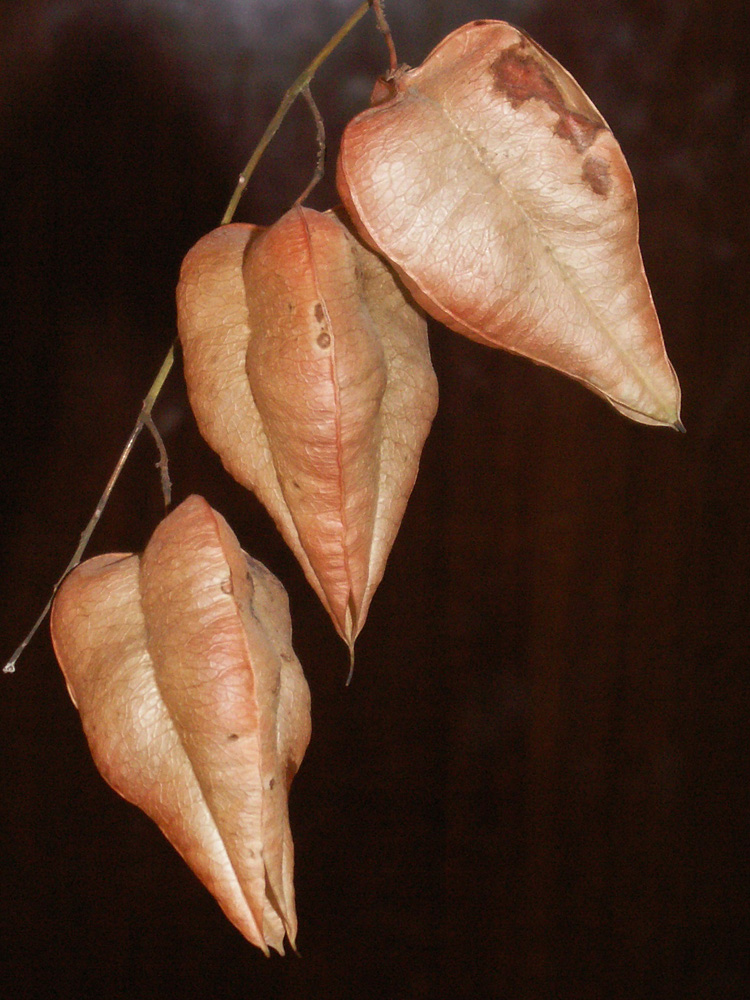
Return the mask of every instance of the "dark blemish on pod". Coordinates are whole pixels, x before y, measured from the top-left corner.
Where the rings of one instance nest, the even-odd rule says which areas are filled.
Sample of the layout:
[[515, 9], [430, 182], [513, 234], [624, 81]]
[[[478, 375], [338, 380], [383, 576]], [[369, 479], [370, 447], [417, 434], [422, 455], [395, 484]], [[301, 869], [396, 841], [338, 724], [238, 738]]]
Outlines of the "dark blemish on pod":
[[321, 326], [321, 330], [316, 339], [317, 344], [322, 350], [330, 347], [331, 337], [326, 328], [325, 320], [326, 316], [325, 311], [321, 302], [316, 302], [314, 309], [314, 315], [315, 319]]
[[533, 55], [523, 53], [525, 41], [504, 51], [490, 65], [495, 90], [508, 97], [514, 110], [530, 99], [542, 100], [559, 116], [553, 134], [558, 137], [570, 142], [579, 153], [586, 152], [603, 126], [578, 112], [572, 111], [567, 107], [558, 87]]
[[564, 111], [554, 131], [555, 135], [572, 143], [577, 152], [583, 153], [592, 145], [602, 127], [579, 113]]
[[236, 733], [232, 733], [227, 736], [228, 741], [233, 742], [238, 740], [240, 735]]
[[582, 167], [582, 178], [591, 188], [594, 193], [602, 197], [607, 198], [612, 188], [612, 180], [609, 165], [604, 159], [593, 154], [589, 154], [584, 161]]
[[275, 778], [270, 778], [268, 786], [269, 790], [273, 789], [275, 785]]
[[491, 63], [490, 68], [493, 76], [495, 89], [509, 98], [514, 109], [533, 97], [537, 98], [556, 108], [564, 108], [564, 103], [557, 87], [532, 54], [522, 54], [519, 50], [526, 46], [523, 42], [507, 49]]

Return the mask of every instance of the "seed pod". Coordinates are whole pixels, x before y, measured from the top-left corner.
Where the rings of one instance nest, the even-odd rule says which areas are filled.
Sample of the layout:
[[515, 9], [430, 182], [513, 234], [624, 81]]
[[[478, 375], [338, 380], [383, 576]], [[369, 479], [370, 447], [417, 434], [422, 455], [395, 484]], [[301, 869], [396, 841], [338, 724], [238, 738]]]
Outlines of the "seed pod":
[[209, 233], [186, 255], [178, 288], [178, 319], [189, 397], [201, 432], [240, 484], [252, 490], [267, 507], [350, 649], [365, 620], [372, 594], [379, 583], [417, 473], [419, 457], [437, 406], [437, 385], [430, 362], [425, 318], [406, 297], [388, 267], [356, 238], [335, 214], [295, 207], [267, 230], [233, 224]]
[[336, 170], [339, 194], [363, 238], [389, 259], [419, 303], [447, 326], [487, 345], [502, 347], [567, 373], [610, 401], [619, 411], [638, 421], [679, 426], [679, 385], [667, 357], [639, 251], [636, 194], [623, 154], [601, 115], [571, 76], [530, 38], [502, 21], [477, 21], [456, 30], [439, 44], [419, 68], [399, 70], [391, 81], [380, 82], [373, 97], [380, 103], [352, 119], [343, 136]]
[[282, 585], [259, 563], [245, 555], [227, 523], [201, 497], [189, 497], [157, 527], [143, 555], [111, 554], [89, 559], [70, 574], [55, 599], [51, 622], [54, 649], [82, 721], [96, 766], [115, 791], [150, 815], [217, 899], [231, 922], [266, 954], [270, 946], [283, 954], [284, 932], [294, 948], [297, 928], [293, 882], [293, 846], [287, 811], [288, 790], [310, 740], [310, 703], [308, 687], [292, 649], [288, 602]]

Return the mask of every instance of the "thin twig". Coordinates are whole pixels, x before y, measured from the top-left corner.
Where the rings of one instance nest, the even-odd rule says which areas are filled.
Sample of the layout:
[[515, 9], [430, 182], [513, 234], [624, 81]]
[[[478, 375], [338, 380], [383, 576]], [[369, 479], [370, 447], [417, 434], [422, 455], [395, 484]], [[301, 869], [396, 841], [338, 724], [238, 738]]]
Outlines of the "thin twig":
[[[54, 599], [65, 578], [80, 562], [109, 499], [113, 489], [139, 435], [144, 426], [153, 426], [151, 411], [174, 361], [174, 343], [164, 360], [156, 377], [142, 405], [141, 412], [92, 515], [81, 536], [77, 547], [67, 566], [53, 587], [48, 601], [30, 631], [3, 668], [3, 673], [13, 673], [16, 667], [16, 663], [44, 621], [51, 608]], [[156, 433], [159, 442], [161, 437]]]
[[[48, 601], [30, 631], [4, 666], [3, 673], [14, 673], [18, 660], [35, 635], [49, 613], [56, 595], [64, 579], [80, 562], [122, 470], [143, 427], [148, 427], [154, 437], [159, 453], [158, 464], [165, 507], [171, 503], [171, 482], [169, 477], [167, 456], [163, 441], [153, 421], [152, 410], [173, 364], [175, 344], [173, 342], [143, 402], [139, 416], [92, 516], [82, 534], [78, 545], [69, 563], [53, 587]], [[263, 135], [241, 175], [221, 221], [221, 225], [231, 222], [242, 194], [258, 162], [296, 97], [307, 89], [311, 80], [320, 66], [373, 5], [380, 24], [379, 0], [365, 0], [333, 36], [286, 92], [277, 111]], [[318, 159], [322, 158], [320, 134], [321, 122], [318, 133], [319, 150]], [[313, 181], [317, 183], [317, 166]], [[315, 108], [316, 126], [319, 118]]]
[[396, 72], [399, 66], [393, 37], [386, 19], [383, 7], [384, 0], [372, 0], [372, 4], [379, 28], [385, 39], [389, 51], [390, 65], [390, 75], [393, 76]]
[[324, 122], [315, 102], [309, 86], [305, 86], [302, 93], [310, 109], [314, 119], [316, 130], [317, 153], [315, 170], [311, 179], [307, 186], [295, 202], [296, 205], [300, 205], [304, 202], [323, 176], [325, 167], [326, 141]]
[[159, 471], [161, 486], [165, 509], [168, 509], [171, 504], [171, 479], [169, 473], [169, 465], [167, 451], [162, 437], [150, 413], [146, 414], [142, 414], [143, 424], [150, 432], [156, 445], [159, 455], [159, 459], [156, 464]]
[[367, 12], [372, 3], [377, 13], [377, 0], [365, 0], [336, 33], [288, 89], [284, 95], [277, 111], [262, 136], [256, 148], [241, 175], [223, 218], [221, 224], [227, 224], [232, 220], [240, 199], [255, 168], [263, 153], [276, 133], [293, 102], [310, 82], [320, 66], [344, 38]]

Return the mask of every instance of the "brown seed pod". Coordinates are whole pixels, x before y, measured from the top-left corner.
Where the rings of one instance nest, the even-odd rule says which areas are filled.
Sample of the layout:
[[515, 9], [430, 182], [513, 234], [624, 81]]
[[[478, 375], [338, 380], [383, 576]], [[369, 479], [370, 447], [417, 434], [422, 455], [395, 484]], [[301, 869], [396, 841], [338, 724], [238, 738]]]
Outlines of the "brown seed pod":
[[186, 255], [178, 288], [178, 321], [190, 401], [202, 434], [220, 456], [229, 473], [258, 496], [269, 510], [350, 649], [365, 620], [372, 594], [379, 583], [417, 473], [420, 454], [437, 406], [437, 385], [430, 362], [425, 318], [404, 294], [389, 268], [357, 239], [335, 213], [320, 213], [296, 206], [267, 230], [232, 224], [209, 233]]
[[505, 348], [570, 375], [610, 401], [619, 411], [638, 421], [679, 426], [680, 385], [667, 358], [639, 250], [636, 194], [624, 156], [603, 118], [572, 77], [530, 38], [502, 21], [480, 21], [463, 26], [444, 39], [417, 69], [401, 69], [373, 98], [381, 102], [352, 119], [343, 134], [337, 166], [338, 192], [363, 238], [389, 259], [419, 303], [447, 326], [482, 343]]
[[51, 621], [53, 644], [99, 771], [117, 792], [149, 814], [219, 902], [228, 917], [249, 940], [267, 953], [270, 946], [282, 953], [285, 932], [294, 948], [297, 928], [293, 882], [293, 846], [287, 810], [288, 790], [310, 740], [310, 703], [308, 687], [291, 646], [291, 627], [285, 590], [267, 569], [244, 553], [226, 521], [201, 498], [193, 495], [176, 508], [156, 529], [143, 555], [109, 554], [88, 560], [71, 573], [56, 596]]

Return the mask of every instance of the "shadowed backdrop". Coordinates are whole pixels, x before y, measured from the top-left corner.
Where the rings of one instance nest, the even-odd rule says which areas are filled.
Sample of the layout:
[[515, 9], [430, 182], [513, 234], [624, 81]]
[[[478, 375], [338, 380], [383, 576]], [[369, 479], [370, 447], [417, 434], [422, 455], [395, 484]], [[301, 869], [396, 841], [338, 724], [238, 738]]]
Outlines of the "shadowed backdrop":
[[[301, 956], [266, 959], [243, 940], [150, 821], [111, 792], [96, 772], [44, 629], [0, 689], [2, 761], [0, 995], [9, 1000], [202, 997], [569, 1000], [738, 999], [750, 996], [748, 865], [748, 667], [750, 550], [747, 525], [750, 367], [748, 33], [744, 3], [617, 0], [586, 6], [554, 0], [391, 0], [388, 10], [400, 60], [416, 65], [447, 32], [473, 18], [506, 18], [526, 30], [573, 73], [610, 124], [629, 160], [639, 194], [643, 253], [668, 350], [682, 383], [685, 436], [629, 423], [571, 380], [432, 326], [431, 345], [442, 398], [407, 514], [358, 646], [354, 682], [346, 689], [347, 653], [263, 508], [228, 477], [195, 430], [178, 364], [154, 412], [169, 452], [176, 502], [197, 491], [226, 516], [245, 547], [282, 579], [290, 594], [296, 647], [313, 692], [313, 739], [291, 795]], [[2, 471], [0, 655], [8, 657], [41, 608], [95, 505], [174, 333], [174, 291], [181, 259], [200, 235], [217, 225], [242, 167], [289, 83], [356, 5], [354, 0], [31, 0], [0, 5], [0, 467]], [[336, 203], [332, 168], [339, 136], [388, 64], [386, 48], [368, 16], [332, 56], [312, 85], [330, 138], [328, 174], [308, 203], [321, 209]], [[237, 219], [270, 224], [304, 188], [315, 161], [314, 127], [302, 104], [293, 109], [241, 201]], [[143, 435], [93, 539], [90, 552], [141, 550], [163, 512], [153, 443]]]

